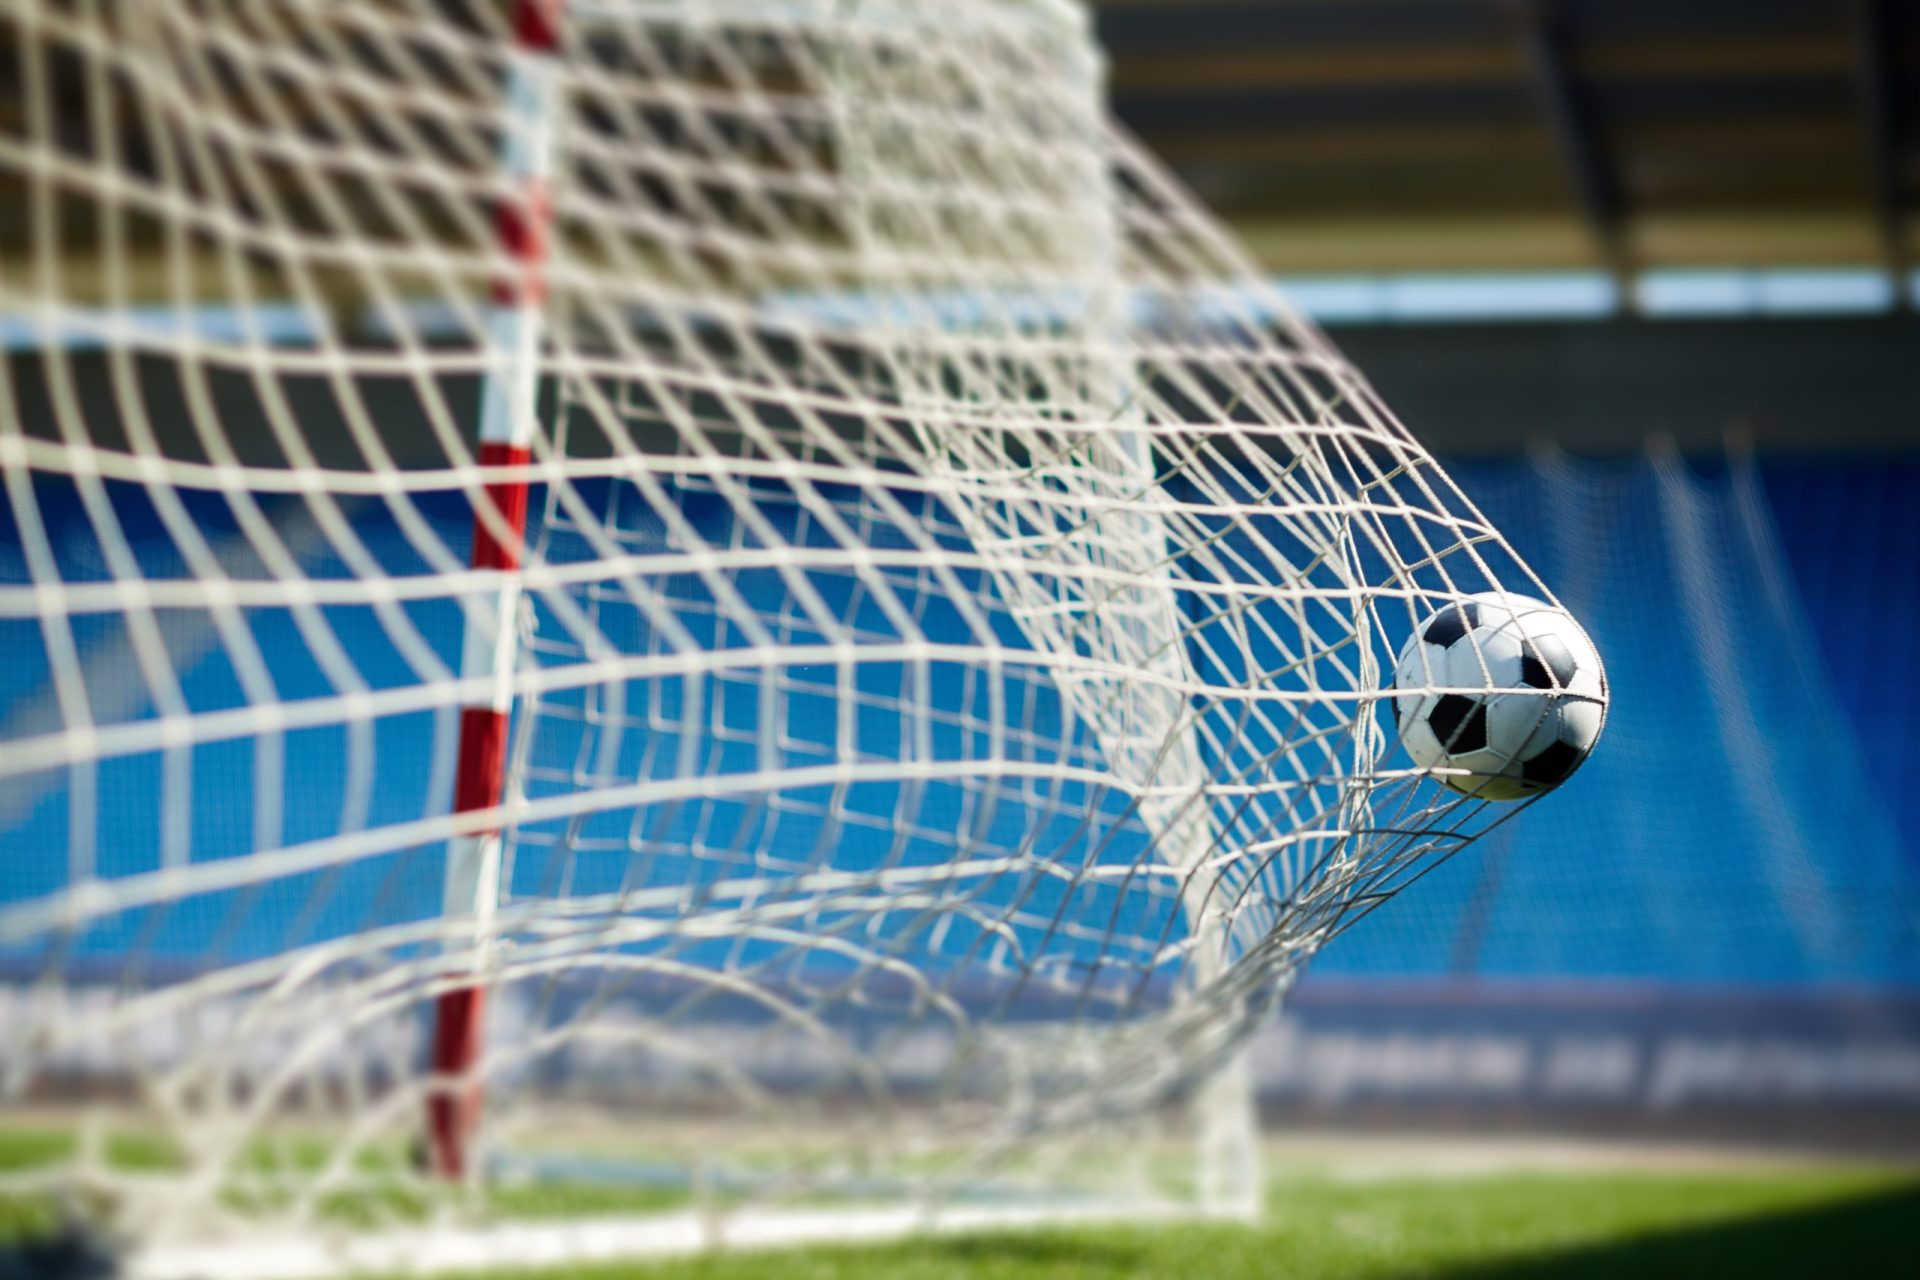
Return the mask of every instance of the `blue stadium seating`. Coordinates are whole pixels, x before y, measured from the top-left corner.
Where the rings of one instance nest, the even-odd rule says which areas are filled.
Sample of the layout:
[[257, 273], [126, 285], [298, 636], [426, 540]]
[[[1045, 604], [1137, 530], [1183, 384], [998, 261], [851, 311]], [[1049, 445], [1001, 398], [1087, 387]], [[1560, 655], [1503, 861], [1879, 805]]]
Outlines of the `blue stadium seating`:
[[[1591, 629], [1609, 665], [1614, 708], [1599, 754], [1567, 785], [1421, 882], [1344, 938], [1317, 963], [1316, 974], [1630, 980], [1807, 986], [1920, 988], [1920, 669], [1920, 462], [1800, 458], [1698, 470], [1658, 454], [1602, 463], [1557, 456], [1465, 462], [1452, 469], [1466, 490]], [[394, 855], [175, 906], [159, 921], [133, 914], [82, 939], [86, 951], [192, 955], [198, 963], [327, 936], [366, 918], [420, 919], [438, 909], [438, 859]], [[317, 727], [287, 735], [291, 787], [280, 820], [286, 841], [435, 811], [447, 780], [392, 766], [356, 778], [343, 730]], [[0, 792], [12, 850], [0, 903], [43, 896], [69, 876], [65, 786], [53, 772]], [[103, 825], [92, 847], [103, 875], [153, 865], [166, 838], [155, 801], [164, 757], [153, 753], [101, 768]], [[189, 838], [197, 862], [244, 852], [263, 810], [244, 785], [256, 761], [246, 743], [191, 752], [195, 806]], [[0, 717], [14, 729], [57, 727], [44, 638], [34, 619], [0, 619]], [[196, 709], [243, 705], [242, 673], [206, 624], [161, 627]], [[45, 483], [39, 508], [67, 581], [106, 578], [113, 570], [75, 494]], [[124, 647], [127, 659], [90, 693], [134, 720], [154, 715], [124, 622], [82, 619], [75, 640], [96, 655]], [[144, 574], [170, 576], [184, 565], [156, 510], [135, 486], [112, 486], [114, 509]], [[361, 611], [329, 617], [368, 686], [406, 683], [413, 668], [382, 627]], [[374, 732], [378, 761], [425, 760], [451, 720], [425, 712], [386, 720]], [[372, 554], [393, 569], [414, 564], [419, 553], [385, 512], [369, 504], [352, 518]], [[402, 606], [438, 659], [456, 667], [460, 622], [451, 605]], [[307, 653], [292, 611], [266, 611], [249, 619], [255, 637], [291, 655]], [[287, 658], [271, 674], [283, 699], [327, 687], [319, 661]], [[22, 531], [0, 526], [0, 581], [29, 581]], [[426, 510], [453, 546], [464, 539], [465, 510], [451, 501]], [[304, 568], [319, 577], [351, 572], [315, 539]], [[208, 502], [190, 513], [215, 540], [232, 514]]]
[[1920, 984], [1920, 791], [1913, 726], [1920, 715], [1920, 675], [1910, 662], [1920, 591], [1920, 465], [1882, 460], [1785, 459], [1754, 472], [1655, 455], [1602, 463], [1559, 456], [1465, 463], [1451, 468], [1463, 487], [1590, 628], [1608, 663], [1613, 708], [1596, 757], [1564, 787], [1381, 910], [1317, 962], [1316, 973], [1910, 987]]

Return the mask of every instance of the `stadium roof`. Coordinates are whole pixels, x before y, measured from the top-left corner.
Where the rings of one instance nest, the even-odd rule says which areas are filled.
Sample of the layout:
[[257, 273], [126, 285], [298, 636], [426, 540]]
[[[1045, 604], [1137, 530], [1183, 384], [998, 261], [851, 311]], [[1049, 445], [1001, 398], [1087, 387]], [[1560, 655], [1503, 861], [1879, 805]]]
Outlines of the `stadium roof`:
[[1119, 115], [1224, 213], [1270, 266], [1284, 272], [1601, 268], [1622, 275], [1647, 267], [1877, 265], [1905, 276], [1913, 218], [1910, 202], [1920, 110], [1920, 0], [1170, 0], [1095, 0]]

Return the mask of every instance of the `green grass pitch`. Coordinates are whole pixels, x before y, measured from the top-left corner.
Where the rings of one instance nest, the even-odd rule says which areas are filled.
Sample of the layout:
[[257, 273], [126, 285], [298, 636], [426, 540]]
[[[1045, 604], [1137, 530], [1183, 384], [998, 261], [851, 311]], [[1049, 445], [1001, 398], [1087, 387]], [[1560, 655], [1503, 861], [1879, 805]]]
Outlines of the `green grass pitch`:
[[1262, 1226], [1203, 1224], [1033, 1232], [774, 1254], [742, 1253], [655, 1264], [537, 1273], [538, 1280], [744, 1280], [775, 1276], [788, 1280], [1264, 1280], [1455, 1278], [1462, 1280], [1583, 1280], [1590, 1277], [1834, 1277], [1851, 1280], [1920, 1275], [1920, 1176], [1884, 1170], [1805, 1169], [1759, 1172], [1562, 1173], [1353, 1181], [1306, 1176], [1276, 1182]]
[[[1575, 1167], [1528, 1171], [1401, 1172], [1379, 1163], [1278, 1162], [1265, 1217], [1258, 1226], [1216, 1223], [1121, 1225], [920, 1240], [890, 1245], [708, 1255], [690, 1259], [532, 1272], [492, 1271], [475, 1280], [737, 1280], [774, 1276], [789, 1280], [1115, 1280], [1129, 1277], [1210, 1280], [1410, 1280], [1415, 1277], [1497, 1280], [1582, 1280], [1589, 1277], [1813, 1277], [1861, 1280], [1920, 1275], [1920, 1169], [1804, 1163], [1744, 1167], [1722, 1156], [1709, 1164]], [[653, 1207], [599, 1190], [568, 1201], [563, 1188], [548, 1187], [517, 1211], [535, 1216], [633, 1212]], [[0, 1195], [0, 1275], [6, 1275], [8, 1242], [44, 1229], [53, 1221], [47, 1206]], [[0, 1133], [0, 1170], [29, 1166], [68, 1147], [63, 1135]], [[153, 1167], [155, 1153], [129, 1149], [125, 1162]]]

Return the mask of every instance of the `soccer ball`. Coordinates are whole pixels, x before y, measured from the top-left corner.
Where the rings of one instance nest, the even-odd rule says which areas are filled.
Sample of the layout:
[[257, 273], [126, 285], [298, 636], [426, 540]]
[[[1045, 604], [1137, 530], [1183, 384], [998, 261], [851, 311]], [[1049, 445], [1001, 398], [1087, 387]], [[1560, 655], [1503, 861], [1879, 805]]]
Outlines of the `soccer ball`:
[[1415, 764], [1455, 791], [1489, 800], [1518, 800], [1550, 790], [1566, 780], [1590, 754], [1602, 731], [1608, 699], [1607, 680], [1597, 651], [1582, 627], [1564, 609], [1523, 595], [1487, 591], [1448, 603], [1421, 622], [1399, 656], [1393, 683], [1399, 736]]

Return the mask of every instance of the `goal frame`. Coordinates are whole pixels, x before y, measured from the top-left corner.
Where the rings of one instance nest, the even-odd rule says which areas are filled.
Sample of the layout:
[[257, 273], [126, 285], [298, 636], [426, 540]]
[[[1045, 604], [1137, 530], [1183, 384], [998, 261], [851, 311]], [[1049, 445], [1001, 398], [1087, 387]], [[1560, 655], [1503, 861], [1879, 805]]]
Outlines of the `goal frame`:
[[[521, 593], [518, 577], [525, 546], [530, 486], [525, 476], [537, 427], [549, 228], [554, 112], [549, 68], [566, 14], [566, 0], [515, 0], [499, 170], [517, 193], [500, 203], [496, 226], [503, 257], [517, 267], [494, 284], [490, 327], [494, 348], [482, 385], [478, 463], [519, 474], [485, 486], [488, 510], [475, 506], [471, 565], [499, 579], [492, 616], [468, 613], [462, 660], [462, 676], [488, 681], [488, 697], [462, 710], [453, 809], [459, 813], [497, 811], [506, 792]], [[486, 938], [500, 897], [502, 833], [495, 827], [453, 837], [447, 851], [444, 914], [474, 922], [473, 984], [447, 990], [436, 1001], [430, 1062], [437, 1081], [429, 1099], [427, 1146], [430, 1167], [438, 1176], [459, 1182], [477, 1168], [472, 1147], [483, 1101], [481, 1082], [473, 1077], [484, 1048]]]
[[[1385, 632], [1380, 615], [1458, 590], [1442, 560], [1493, 580], [1484, 556], [1505, 550], [1464, 500], [1434, 496], [1445, 481], [1357, 377], [1305, 324], [1262, 290], [1243, 254], [1111, 125], [1101, 101], [1099, 56], [1071, 41], [1088, 33], [1084, 12], [1053, 0], [1030, 0], [1032, 9], [1076, 24], [1063, 40], [1070, 118], [1061, 136], [1082, 145], [1065, 171], [1036, 176], [1011, 165], [974, 186], [960, 159], [911, 154], [899, 173], [852, 174], [843, 153], [814, 178], [852, 188], [848, 199], [917, 200], [962, 220], [984, 206], [988, 215], [1050, 219], [1060, 261], [1045, 258], [1026, 277], [970, 242], [952, 246], [958, 285], [947, 297], [905, 294], [916, 278], [911, 254], [901, 251], [921, 227], [884, 226], [886, 210], [850, 217], [854, 289], [842, 300], [859, 313], [851, 344], [896, 381], [865, 396], [805, 406], [805, 393], [819, 389], [771, 380], [775, 408], [856, 419], [906, 457], [855, 454], [829, 426], [803, 442], [810, 455], [787, 456], [751, 410], [728, 418], [744, 449], [765, 448], [766, 457], [746, 457], [739, 477], [697, 424], [679, 442], [688, 452], [666, 461], [643, 451], [577, 466], [565, 447], [548, 448], [544, 432], [566, 430], [567, 396], [623, 376], [617, 362], [659, 335], [637, 341], [622, 329], [599, 347], [573, 331], [574, 311], [549, 312], [549, 286], [570, 268], [555, 206], [571, 93], [592, 85], [594, 66], [575, 83], [555, 56], [571, 37], [565, 24], [595, 17], [593, 0], [511, 0], [503, 46], [476, 52], [473, 65], [500, 73], [498, 114], [479, 123], [497, 154], [447, 181], [488, 212], [492, 239], [458, 255], [463, 269], [483, 259], [486, 291], [460, 295], [462, 347], [455, 362], [478, 372], [478, 412], [441, 435], [445, 465], [417, 485], [458, 491], [465, 503], [427, 560], [438, 580], [401, 586], [378, 563], [353, 584], [316, 586], [299, 564], [263, 584], [208, 573], [206, 581], [170, 582], [168, 607], [231, 609], [233, 598], [372, 601], [375, 608], [407, 593], [459, 610], [457, 665], [451, 655], [434, 669], [438, 690], [419, 693], [417, 703], [455, 726], [432, 756], [435, 793], [423, 810], [415, 807], [388, 829], [366, 830], [344, 819], [321, 836], [259, 841], [239, 859], [184, 860], [127, 881], [80, 884], [42, 899], [0, 903], [0, 945], [24, 938], [63, 941], [96, 922], [201, 896], [252, 890], [276, 877], [326, 874], [371, 854], [409, 856], [422, 850], [439, 911], [399, 920], [363, 915], [353, 934], [225, 968], [216, 963], [178, 989], [142, 992], [129, 1024], [155, 1009], [188, 1008], [211, 1019], [261, 1024], [298, 1042], [299, 1055], [325, 1052], [325, 1029], [299, 1025], [304, 998], [326, 1009], [317, 976], [337, 962], [342, 990], [362, 993], [369, 1004], [402, 1014], [420, 1012], [427, 1028], [422, 1058], [375, 1084], [346, 1083], [378, 1094], [363, 1112], [407, 1111], [404, 1135], [416, 1137], [408, 1172], [441, 1217], [428, 1231], [391, 1225], [361, 1240], [314, 1221], [324, 1177], [292, 1193], [312, 1236], [281, 1248], [239, 1239], [204, 1247], [177, 1239], [162, 1240], [139, 1255], [151, 1274], [236, 1267], [232, 1274], [306, 1274], [358, 1258], [404, 1260], [412, 1268], [461, 1265], [473, 1252], [522, 1249], [530, 1262], [572, 1242], [587, 1250], [675, 1251], [690, 1241], [704, 1246], [802, 1242], [840, 1233], [844, 1238], [893, 1238], [914, 1231], [1158, 1217], [1175, 1213], [1252, 1217], [1262, 1208], [1254, 1082], [1247, 1054], [1255, 1018], [1272, 1010], [1309, 954], [1414, 876], [1419, 855], [1456, 849], [1474, 808], [1459, 801], [1430, 804], [1415, 797], [1420, 783], [1382, 764], [1382, 742], [1373, 718], [1381, 692], [1375, 650]], [[524, 984], [586, 974], [583, 988], [626, 963], [638, 974], [657, 958], [643, 952], [664, 936], [663, 972], [690, 948], [729, 928], [732, 952], [707, 982], [728, 996], [744, 992], [771, 1007], [793, 992], [754, 988], [760, 972], [735, 959], [766, 938], [796, 939], [792, 988], [803, 993], [782, 1014], [796, 1024], [815, 1018], [802, 970], [817, 942], [859, 969], [841, 991], [858, 989], [861, 999], [939, 1002], [953, 994], [941, 985], [988, 955], [1011, 994], [992, 994], [1009, 1005], [1030, 982], [1079, 1001], [1052, 1039], [955, 1005], [955, 1053], [981, 1051], [999, 1093], [960, 1094], [953, 1111], [1001, 1105], [1006, 1130], [980, 1140], [981, 1165], [1021, 1140], [1079, 1139], [1131, 1107], [1123, 1120], [1177, 1113], [1191, 1194], [982, 1204], [941, 1199], [953, 1186], [887, 1184], [885, 1209], [852, 1203], [842, 1210], [720, 1206], [643, 1222], [474, 1225], [490, 1187], [488, 1094], [570, 1029], [552, 1027], [529, 1043], [489, 1043]], [[935, 707], [925, 691], [925, 670], [937, 657], [995, 682], [1013, 667], [1024, 682], [1011, 697], [1052, 696], [1042, 733], [1004, 712], [1005, 688], [991, 690], [993, 745], [982, 754], [931, 763], [905, 747], [877, 767], [860, 756], [859, 733], [829, 768], [811, 773], [774, 754], [731, 776], [714, 777], [681, 767], [662, 779], [616, 757], [577, 792], [528, 799], [538, 768], [518, 773], [532, 740], [529, 721], [589, 715], [583, 690], [639, 685], [658, 665], [656, 652], [597, 648], [598, 632], [540, 635], [540, 619], [558, 614], [557, 632], [598, 580], [563, 557], [547, 559], [541, 539], [562, 521], [529, 510], [543, 482], [551, 495], [581, 476], [685, 495], [687, 477], [709, 480], [733, 504], [729, 535], [759, 519], [773, 529], [751, 495], [758, 480], [790, 486], [783, 511], [819, 521], [835, 540], [822, 561], [864, 590], [918, 592], [916, 608], [943, 591], [990, 622], [948, 647], [909, 626], [874, 647], [880, 658], [854, 656], [856, 617], [822, 627], [814, 650], [841, 666], [839, 689], [864, 693], [848, 672], [863, 661], [918, 668], [873, 697], [897, 723], [929, 736], [975, 714], [963, 694], [957, 709]], [[953, 861], [900, 865], [896, 851], [870, 866], [789, 860], [802, 874], [794, 885], [760, 876], [759, 854], [730, 862], [734, 849], [687, 842], [710, 862], [688, 869], [685, 884], [622, 879], [618, 890], [541, 901], [516, 896], [509, 858], [560, 823], [611, 812], [730, 802], [737, 793], [784, 798], [822, 778], [842, 790], [867, 769], [889, 786], [917, 788], [932, 776], [999, 802], [1034, 798], [1026, 835], [984, 845], [989, 856], [966, 862], [972, 832], [937, 831]], [[653, 538], [615, 527], [614, 516], [578, 535], [609, 569], [608, 595], [658, 590], [642, 577], [690, 546], [699, 573], [807, 572], [805, 539], [776, 533], [728, 563], [744, 544]], [[247, 1123], [264, 1125], [288, 1081], [302, 1082], [299, 1061], [249, 1076], [244, 1045], [230, 1064], [213, 1062], [221, 1047], [170, 1078], [170, 1060], [130, 1068], [173, 1119], [191, 1120], [193, 1090], [233, 1086], [232, 1114], [215, 1114], [231, 1167], [248, 1174]], [[90, 452], [82, 436], [58, 444], [0, 437], [11, 485], [14, 465], [120, 469], [120, 478], [231, 495], [248, 478], [246, 469]], [[718, 316], [726, 338], [761, 340], [763, 324], [799, 332], [798, 343], [834, 343], [833, 324], [769, 320], [763, 308], [821, 306], [757, 280], [738, 297], [642, 291], [619, 323], [655, 319], [647, 304]], [[896, 948], [887, 921], [912, 911], [961, 919], [982, 938], [924, 961], [938, 981], [911, 970], [913, 934]], [[400, 699], [339, 696], [324, 707], [246, 707], [246, 714], [284, 736], [286, 722], [303, 714], [319, 721], [339, 704], [344, 726], [370, 744], [384, 707]], [[817, 637], [719, 655], [748, 669], [741, 682], [786, 697], [801, 686], [790, 653]], [[1377, 583], [1360, 563], [1371, 554], [1392, 562], [1395, 534], [1379, 535], [1378, 525], [1409, 502], [1433, 505], [1442, 544], [1438, 551], [1413, 519], [1411, 564], [1393, 563]], [[1141, 247], [1124, 240], [1122, 199], [1138, 199], [1137, 217], [1169, 233], [1169, 255], [1194, 258], [1136, 285]], [[304, 485], [331, 505], [330, 484], [371, 494], [382, 479], [316, 469], [268, 479], [298, 495]], [[880, 132], [899, 126], [861, 116], [835, 95], [846, 88], [830, 65], [815, 88], [830, 125]], [[948, 891], [965, 876], [1027, 877], [975, 919], [975, 890]], [[182, 703], [153, 751], [193, 753], [198, 708]], [[1043, 955], [1076, 894], [1112, 906], [1103, 936], [1101, 920], [1068, 919], [1066, 945]], [[617, 14], [647, 15], [650, 22], [704, 12], [698, 3], [634, 0]], [[779, 629], [800, 620], [801, 608], [765, 618], [746, 602], [719, 624]], [[281, 356], [241, 344], [224, 357], [271, 381]], [[351, 1182], [361, 1134], [343, 1140], [326, 1158], [325, 1176]], [[1080, 828], [1035, 858], [1031, 841], [1064, 811]], [[950, 389], [949, 380], [1037, 379], [1038, 391]], [[766, 0], [780, 21], [834, 9], [826, 0]], [[229, 1167], [198, 1170], [208, 1221], [221, 1220], [218, 1181]], [[1198, 365], [1244, 360], [1250, 367], [1220, 375], [1224, 389], [1212, 400]], [[356, 351], [324, 349], [310, 361], [304, 352], [285, 357], [340, 373]], [[369, 364], [428, 363], [411, 333], [393, 345], [407, 350], [397, 361], [383, 348]], [[626, 1028], [653, 1031], [670, 1055], [700, 1024]], [[1002, 344], [979, 368], [953, 352], [983, 339]], [[1375, 787], [1400, 786], [1397, 812], [1372, 813]], [[882, 554], [860, 536], [872, 527], [912, 549]], [[882, 85], [911, 59], [853, 68]], [[987, 117], [1017, 153], [1024, 142], [1013, 117]], [[862, 490], [841, 508], [819, 498], [816, 484]], [[610, 440], [630, 427], [619, 406], [600, 406]], [[921, 820], [908, 801], [896, 799], [893, 815], [903, 845], [906, 826]], [[1025, 732], [1035, 755], [1008, 757], [1002, 736]], [[58, 563], [36, 577], [69, 607]], [[987, 64], [1011, 86], [1022, 54]], [[579, 668], [552, 657], [558, 643], [579, 642]], [[126, 577], [145, 609], [149, 589], [138, 564]], [[61, 745], [82, 758], [94, 743], [75, 732]], [[713, 654], [700, 650], [684, 665], [702, 678]], [[1148, 885], [1147, 906], [1120, 900], [1133, 886]], [[888, 314], [896, 302], [924, 311], [903, 321]], [[871, 1062], [855, 1062], [863, 1082], [885, 1073]], [[958, 194], [923, 188], [934, 178], [959, 185]], [[1233, 731], [1254, 725], [1247, 757]], [[976, 315], [956, 322], [937, 313], [974, 307]], [[1043, 779], [1023, 796], [1008, 778]], [[692, 384], [712, 370], [703, 366], [677, 372]], [[715, 894], [725, 902], [711, 920], [700, 915]], [[766, 918], [746, 918], [752, 904], [771, 901]], [[1246, 471], [1233, 471], [1232, 450], [1245, 450]], [[924, 528], [885, 523], [924, 514]], [[98, 599], [106, 592], [76, 585], [74, 596]], [[871, 920], [864, 939], [843, 920]], [[493, 103], [492, 79], [471, 97]], [[571, 518], [587, 504], [570, 488]], [[63, 976], [56, 958], [49, 967], [51, 987]], [[1066, 800], [1046, 786], [1081, 788]], [[312, 248], [289, 232], [290, 252]], [[196, 428], [226, 429], [223, 422], [194, 420]], [[633, 381], [652, 371], [642, 354]], [[17, 607], [25, 594], [14, 588], [7, 602]], [[160, 803], [178, 802], [175, 782]]]

